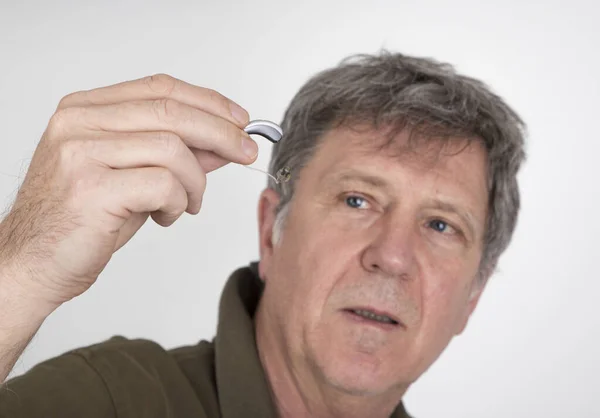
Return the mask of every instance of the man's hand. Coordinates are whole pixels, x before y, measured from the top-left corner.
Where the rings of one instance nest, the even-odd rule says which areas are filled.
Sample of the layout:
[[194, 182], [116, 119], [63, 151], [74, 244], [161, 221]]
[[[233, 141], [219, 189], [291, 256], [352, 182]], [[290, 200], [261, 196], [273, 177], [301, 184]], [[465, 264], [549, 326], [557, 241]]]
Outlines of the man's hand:
[[[160, 225], [169, 226], [185, 212], [199, 213], [206, 184], [206, 174], [230, 162], [249, 164], [255, 160], [258, 151], [257, 144], [242, 130], [248, 122], [247, 112], [217, 92], [188, 84], [164, 74], [98, 89], [71, 94], [62, 99], [35, 152], [23, 184], [11, 211], [0, 225], [0, 293], [7, 306], [13, 306], [15, 315], [25, 315], [31, 308], [44, 317], [61, 304], [82, 293], [92, 285], [115, 252], [137, 232], [149, 216]], [[6, 332], [27, 319], [11, 317], [12, 313], [3, 308], [0, 317], [0, 362], [5, 364], [6, 347], [22, 344], [24, 336], [11, 343]]]

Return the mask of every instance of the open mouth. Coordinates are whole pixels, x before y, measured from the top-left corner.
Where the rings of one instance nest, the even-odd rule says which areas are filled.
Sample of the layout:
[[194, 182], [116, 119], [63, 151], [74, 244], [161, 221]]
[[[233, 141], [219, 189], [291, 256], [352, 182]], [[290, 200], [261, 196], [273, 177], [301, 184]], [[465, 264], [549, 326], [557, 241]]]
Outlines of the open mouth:
[[366, 309], [346, 309], [345, 311], [354, 315], [368, 320], [383, 324], [398, 325], [399, 322], [387, 315]]

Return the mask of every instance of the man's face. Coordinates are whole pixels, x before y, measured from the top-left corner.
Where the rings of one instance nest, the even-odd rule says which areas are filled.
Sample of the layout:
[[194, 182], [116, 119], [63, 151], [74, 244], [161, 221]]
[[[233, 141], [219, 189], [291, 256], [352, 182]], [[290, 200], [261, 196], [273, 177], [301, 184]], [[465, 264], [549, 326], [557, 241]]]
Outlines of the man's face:
[[[431, 147], [399, 152], [397, 146], [407, 145], [407, 134], [400, 135], [392, 147], [381, 149], [382, 137], [339, 128], [327, 134], [312, 158], [297, 176], [295, 192], [279, 243], [273, 245], [268, 238], [273, 226], [273, 216], [261, 219], [261, 274], [266, 284], [262, 302], [289, 361], [307, 363], [321, 381], [348, 392], [374, 395], [404, 390], [434, 362], [454, 335], [462, 331], [482, 289], [475, 280], [481, 257], [488, 198], [485, 151], [476, 140], [465, 148], [465, 141], [455, 141], [445, 148]], [[263, 206], [271, 210], [275, 204], [273, 195], [263, 195]]]

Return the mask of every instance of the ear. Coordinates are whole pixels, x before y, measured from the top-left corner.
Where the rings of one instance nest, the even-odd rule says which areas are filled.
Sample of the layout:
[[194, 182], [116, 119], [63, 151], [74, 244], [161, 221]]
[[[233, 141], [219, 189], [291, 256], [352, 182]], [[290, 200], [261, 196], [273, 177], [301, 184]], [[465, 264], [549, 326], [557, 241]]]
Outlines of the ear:
[[464, 316], [457, 330], [456, 335], [463, 333], [466, 328], [468, 321], [475, 309], [480, 299], [484, 289], [487, 282], [487, 280], [483, 283], [479, 282], [476, 278], [476, 283], [473, 284], [472, 287], [466, 309], [465, 308]]
[[272, 188], [266, 188], [261, 194], [258, 207], [259, 239], [259, 252], [260, 256], [259, 267], [259, 275], [264, 282], [268, 274], [269, 267], [272, 262], [274, 244], [272, 239], [276, 216], [275, 211], [280, 200], [279, 196]]

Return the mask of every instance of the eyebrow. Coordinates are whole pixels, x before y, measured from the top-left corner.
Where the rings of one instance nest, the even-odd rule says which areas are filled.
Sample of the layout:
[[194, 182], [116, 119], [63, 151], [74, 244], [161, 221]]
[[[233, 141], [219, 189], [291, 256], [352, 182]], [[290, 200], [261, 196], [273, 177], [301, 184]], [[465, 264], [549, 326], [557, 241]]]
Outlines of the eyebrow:
[[346, 171], [326, 179], [325, 178], [326, 183], [348, 182], [353, 181], [358, 181], [379, 188], [389, 188], [388, 182], [384, 179], [378, 176], [370, 175], [365, 173], [354, 171]]

